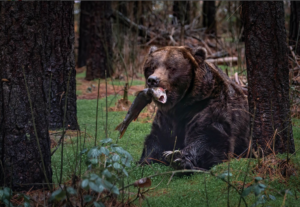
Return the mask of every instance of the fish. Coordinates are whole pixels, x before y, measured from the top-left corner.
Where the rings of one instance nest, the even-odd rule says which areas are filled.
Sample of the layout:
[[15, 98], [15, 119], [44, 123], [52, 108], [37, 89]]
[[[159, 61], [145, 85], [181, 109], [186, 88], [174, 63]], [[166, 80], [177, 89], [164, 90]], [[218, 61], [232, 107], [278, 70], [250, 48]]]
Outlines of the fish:
[[135, 99], [129, 109], [122, 123], [121, 123], [114, 129], [119, 131], [120, 132], [120, 136], [119, 138], [121, 139], [130, 123], [134, 120], [135, 121], [138, 117], [140, 113], [146, 106], [152, 102], [152, 98], [164, 104], [167, 100], [166, 92], [163, 88], [157, 87], [155, 88], [147, 88], [137, 93], [137, 95]]
[[155, 87], [157, 88], [151, 88], [152, 90], [153, 98], [158, 101], [164, 104], [167, 102], [167, 97], [165, 89], [164, 89], [160, 87]]

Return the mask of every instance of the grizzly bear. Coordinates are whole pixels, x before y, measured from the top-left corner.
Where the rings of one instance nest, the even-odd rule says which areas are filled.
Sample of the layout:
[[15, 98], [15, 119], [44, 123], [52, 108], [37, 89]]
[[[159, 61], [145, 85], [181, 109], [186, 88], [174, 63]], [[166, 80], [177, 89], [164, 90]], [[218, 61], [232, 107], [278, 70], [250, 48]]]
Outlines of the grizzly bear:
[[164, 104], [154, 99], [158, 109], [152, 125], [151, 133], [146, 137], [140, 163], [147, 163], [156, 162], [169, 164], [168, 160], [162, 155], [166, 151], [180, 150], [175, 154], [173, 159], [179, 163], [180, 169], [209, 169], [213, 166], [227, 159], [229, 154], [234, 155], [240, 155], [247, 149], [249, 140], [249, 118], [247, 98], [241, 87], [232, 81], [222, 70], [211, 64], [205, 61], [206, 55], [206, 50], [201, 47], [192, 49], [184, 46], [170, 46], [159, 48], [152, 46], [150, 50], [143, 67], [145, 77], [149, 88], [158, 87], [165, 89], [168, 101]]

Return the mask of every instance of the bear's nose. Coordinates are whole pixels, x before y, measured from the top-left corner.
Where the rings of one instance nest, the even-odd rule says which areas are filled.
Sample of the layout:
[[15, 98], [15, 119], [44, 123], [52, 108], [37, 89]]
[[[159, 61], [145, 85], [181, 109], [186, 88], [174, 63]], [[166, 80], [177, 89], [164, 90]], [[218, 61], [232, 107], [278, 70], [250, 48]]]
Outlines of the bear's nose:
[[151, 87], [157, 87], [159, 83], [159, 78], [155, 76], [152, 76], [152, 75], [148, 77], [147, 82], [148, 86]]

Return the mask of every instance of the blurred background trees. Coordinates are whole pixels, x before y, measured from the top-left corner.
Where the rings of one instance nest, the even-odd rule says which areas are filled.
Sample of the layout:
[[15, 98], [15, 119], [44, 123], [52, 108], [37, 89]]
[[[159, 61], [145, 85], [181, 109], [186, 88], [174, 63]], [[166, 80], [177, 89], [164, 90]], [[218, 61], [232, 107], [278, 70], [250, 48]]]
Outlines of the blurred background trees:
[[206, 27], [206, 33], [211, 34], [209, 33], [216, 34], [216, 8], [215, 1], [204, 1], [203, 4], [203, 27]]
[[110, 77], [112, 70], [112, 32], [111, 17], [112, 13], [110, 1], [88, 1], [86, 2], [82, 2], [81, 7], [83, 14], [81, 17], [81, 21], [80, 34], [78, 58], [78, 66], [82, 66], [86, 65], [86, 80], [92, 80], [96, 78], [101, 78]]

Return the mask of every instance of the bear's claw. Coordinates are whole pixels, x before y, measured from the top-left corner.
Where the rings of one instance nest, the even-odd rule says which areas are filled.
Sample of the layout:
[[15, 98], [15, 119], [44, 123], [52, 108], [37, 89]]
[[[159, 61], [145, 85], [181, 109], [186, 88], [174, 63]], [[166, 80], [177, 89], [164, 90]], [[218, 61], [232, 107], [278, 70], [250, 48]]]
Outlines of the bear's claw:
[[171, 162], [172, 156], [170, 155], [173, 155], [173, 162], [176, 162], [176, 160], [179, 161], [177, 160], [182, 158], [180, 158], [182, 154], [180, 150], [175, 150], [173, 151], [165, 151], [163, 152], [163, 156], [167, 161]]

